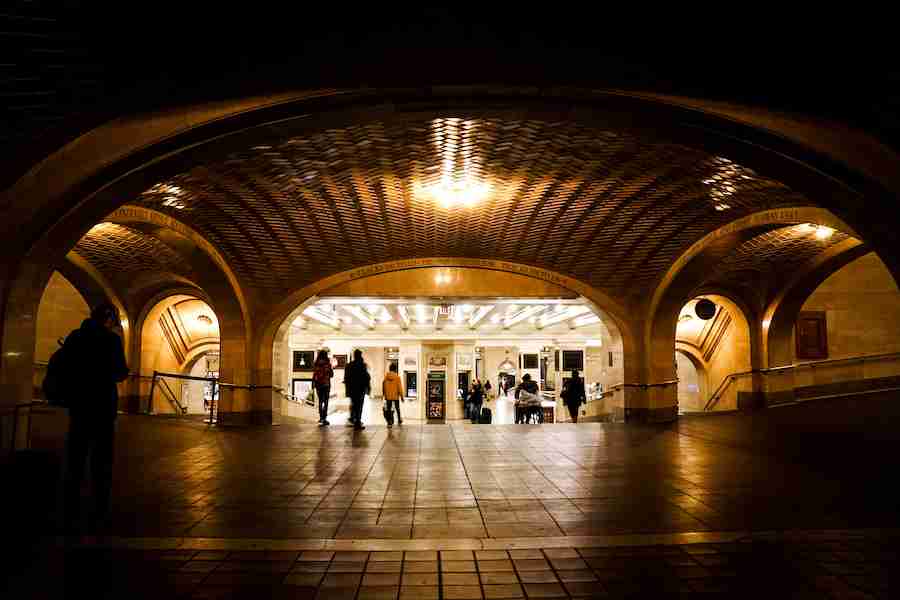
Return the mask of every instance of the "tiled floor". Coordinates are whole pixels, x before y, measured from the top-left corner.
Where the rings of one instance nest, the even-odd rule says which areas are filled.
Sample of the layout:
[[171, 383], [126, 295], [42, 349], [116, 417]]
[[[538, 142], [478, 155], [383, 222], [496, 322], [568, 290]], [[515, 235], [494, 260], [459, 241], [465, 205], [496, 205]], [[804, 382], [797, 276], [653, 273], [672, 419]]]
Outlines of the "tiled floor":
[[[527, 426], [409, 425], [391, 430], [375, 425], [359, 433], [345, 427], [286, 426], [238, 430], [214, 430], [197, 423], [144, 417], [122, 417], [119, 426], [111, 529], [113, 553], [89, 545], [64, 552], [47, 543], [36, 545], [37, 560], [3, 564], [36, 576], [65, 568], [68, 576], [41, 582], [49, 587], [88, 576], [95, 564], [111, 570], [109, 597], [191, 593], [195, 597], [279, 597], [420, 598], [612, 596], [712, 593], [758, 597], [766, 583], [783, 582], [773, 597], [886, 597], [900, 554], [893, 532], [900, 526], [900, 492], [890, 483], [896, 470], [897, 430], [890, 419], [871, 420], [867, 404], [858, 423], [847, 410], [778, 409], [756, 414], [684, 419], [668, 427], [596, 424]], [[20, 476], [18, 504], [5, 509], [12, 537], [17, 526], [32, 542], [56, 531], [53, 451], [31, 465], [22, 462], [7, 481]], [[34, 422], [35, 446], [60, 448], [51, 422]], [[760, 531], [820, 531], [808, 539], [760, 537]], [[873, 530], [880, 534], [845, 537], [835, 530]]]

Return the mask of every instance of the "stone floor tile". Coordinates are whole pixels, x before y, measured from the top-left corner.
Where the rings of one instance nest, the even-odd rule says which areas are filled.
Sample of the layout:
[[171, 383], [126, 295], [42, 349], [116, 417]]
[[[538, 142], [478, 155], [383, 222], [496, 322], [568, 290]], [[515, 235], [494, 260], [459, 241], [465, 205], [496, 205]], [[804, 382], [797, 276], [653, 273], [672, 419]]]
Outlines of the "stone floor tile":
[[540, 549], [509, 549], [509, 554], [512, 559], [543, 559], [544, 555]]
[[448, 586], [446, 585], [442, 587], [442, 595], [445, 600], [481, 600], [483, 597], [481, 587], [477, 585], [473, 586]]
[[327, 573], [322, 582], [322, 587], [358, 587], [362, 576], [361, 573]]
[[477, 573], [442, 573], [441, 578], [443, 585], [479, 585], [479, 578]]
[[335, 560], [330, 563], [328, 570], [329, 573], [359, 573], [365, 571], [365, 562], [349, 562], [337, 561]]
[[587, 569], [588, 567], [587, 563], [582, 558], [576, 558], [568, 557], [566, 558], [551, 558], [550, 561], [554, 569], [559, 570], [568, 570]]
[[329, 561], [334, 557], [334, 552], [328, 551], [302, 551], [298, 559], [300, 561]]
[[526, 571], [518, 573], [519, 579], [524, 583], [551, 583], [559, 581], [556, 575], [551, 569], [546, 571]]
[[403, 563], [403, 573], [438, 573], [438, 561], [407, 561]]
[[401, 586], [399, 600], [438, 600], [440, 587], [436, 586]]
[[489, 585], [483, 585], [484, 598], [488, 600], [512, 598], [520, 598], [524, 597], [524, 593], [522, 587], [517, 583], [513, 584]]
[[323, 573], [292, 573], [283, 580], [285, 584], [301, 586], [305, 586], [318, 587], [325, 574]]
[[389, 561], [391, 562], [403, 560], [403, 551], [377, 551], [370, 553], [369, 560], [371, 562], [376, 562]]
[[404, 586], [433, 586], [439, 584], [439, 577], [438, 573], [409, 573], [405, 572], [402, 574], [401, 585]]
[[480, 580], [482, 584], [507, 584], [516, 583], [519, 581], [515, 572], [493, 572], [489, 573], [480, 573]]
[[469, 561], [462, 560], [460, 561], [441, 561], [440, 566], [442, 572], [476, 572], [475, 562], [471, 560]]
[[526, 593], [529, 598], [545, 598], [566, 597], [567, 595], [563, 587], [557, 583], [526, 583], [524, 585]]
[[549, 548], [544, 550], [544, 554], [550, 559], [580, 558], [578, 552], [573, 548]]
[[405, 561], [436, 561], [438, 558], [438, 553], [435, 551], [406, 551], [405, 554]]
[[373, 587], [361, 586], [358, 593], [357, 600], [395, 600], [399, 594], [399, 586], [383, 586]]
[[369, 553], [362, 551], [336, 551], [333, 558], [334, 561], [349, 562], [365, 562], [369, 557]]
[[399, 573], [402, 569], [402, 563], [398, 561], [394, 562], [384, 561], [376, 561], [374, 562], [370, 560], [366, 565], [366, 573]]
[[478, 570], [481, 572], [513, 571], [513, 563], [508, 559], [504, 559], [500, 560], [478, 560]]
[[473, 552], [469, 550], [453, 551], [455, 550], [443, 550], [439, 552], [441, 561], [454, 561], [473, 560]]
[[564, 582], [586, 582], [595, 581], [598, 579], [592, 571], [588, 569], [581, 570], [557, 570], [557, 575], [560, 580]]
[[357, 594], [358, 588], [354, 587], [323, 587], [318, 590], [315, 599], [318, 600], [355, 600]]
[[518, 559], [512, 560], [516, 570], [522, 572], [522, 571], [551, 570], [551, 565], [545, 559], [542, 558], [538, 559]]
[[475, 550], [476, 560], [501, 560], [508, 559], [509, 556], [506, 550], [480, 550], [476, 551]]
[[399, 572], [395, 573], [364, 573], [361, 586], [399, 586], [401, 575]]
[[323, 573], [327, 571], [330, 564], [329, 562], [296, 562], [292, 568], [292, 573], [301, 572], [316, 572]]

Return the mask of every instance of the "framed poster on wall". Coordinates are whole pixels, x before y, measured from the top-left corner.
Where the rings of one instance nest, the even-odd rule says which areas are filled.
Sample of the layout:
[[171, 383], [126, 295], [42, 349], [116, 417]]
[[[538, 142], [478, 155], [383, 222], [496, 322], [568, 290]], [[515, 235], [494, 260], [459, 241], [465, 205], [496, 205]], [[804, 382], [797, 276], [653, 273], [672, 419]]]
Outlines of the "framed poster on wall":
[[405, 389], [407, 398], [417, 398], [417, 372], [413, 371], [405, 371]]
[[341, 369], [345, 368], [347, 363], [348, 355], [344, 354], [334, 354], [335, 368]]
[[584, 370], [584, 353], [580, 350], [562, 350], [562, 370], [567, 371], [576, 370], [580, 371]]
[[530, 353], [528, 354], [522, 354], [522, 367], [525, 369], [536, 369], [539, 367], [538, 360], [538, 354], [534, 353]]
[[797, 316], [795, 333], [797, 358], [804, 359], [824, 359], [828, 357], [826, 312], [822, 311], [803, 311]]
[[313, 370], [315, 352], [311, 350], [306, 350], [296, 351], [293, 351], [293, 371], [306, 371]]

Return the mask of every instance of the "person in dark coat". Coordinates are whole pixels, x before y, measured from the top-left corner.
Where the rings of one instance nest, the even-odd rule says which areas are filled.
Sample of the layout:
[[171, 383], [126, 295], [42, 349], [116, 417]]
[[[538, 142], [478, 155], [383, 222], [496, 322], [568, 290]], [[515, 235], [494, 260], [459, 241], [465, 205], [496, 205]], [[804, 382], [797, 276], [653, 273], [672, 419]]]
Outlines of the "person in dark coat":
[[355, 349], [353, 360], [347, 363], [345, 368], [344, 381], [346, 392], [351, 400], [351, 407], [350, 420], [348, 424], [352, 424], [357, 430], [365, 429], [361, 421], [364, 397], [371, 392], [371, 378], [366, 364], [363, 359], [361, 350]]
[[470, 402], [471, 412], [470, 414], [472, 423], [475, 424], [479, 423], [482, 407], [484, 400], [484, 391], [479, 380], [476, 378], [472, 386], [472, 389], [469, 396]]
[[320, 349], [314, 364], [313, 383], [318, 399], [319, 417], [320, 415], [319, 426], [326, 426], [330, 424], [327, 419], [331, 384], [331, 380], [334, 374], [327, 350]]
[[571, 377], [566, 383], [561, 393], [562, 398], [569, 411], [573, 423], [577, 423], [580, 406], [586, 402], [586, 398], [584, 380], [579, 377], [577, 370], [572, 370]]
[[66, 358], [66, 379], [72, 390], [68, 404], [70, 422], [66, 445], [66, 474], [64, 484], [65, 526], [67, 534], [77, 535], [80, 529], [81, 513], [81, 489], [87, 455], [91, 456], [94, 509], [90, 516], [90, 529], [95, 531], [101, 527], [108, 516], [112, 478], [113, 453], [118, 401], [117, 383], [124, 381], [129, 373], [121, 339], [114, 330], [120, 327], [120, 317], [117, 309], [109, 304], [102, 304], [93, 309], [91, 316], [67, 337], [63, 346]]

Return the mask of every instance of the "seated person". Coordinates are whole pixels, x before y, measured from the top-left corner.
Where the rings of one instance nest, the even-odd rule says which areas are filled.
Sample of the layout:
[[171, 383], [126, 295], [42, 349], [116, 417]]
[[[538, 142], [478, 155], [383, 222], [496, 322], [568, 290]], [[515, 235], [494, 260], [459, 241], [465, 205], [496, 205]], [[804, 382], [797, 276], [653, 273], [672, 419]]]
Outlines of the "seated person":
[[530, 374], [526, 373], [523, 377], [522, 381], [517, 387], [515, 391], [516, 405], [516, 423], [524, 422], [528, 422], [531, 416], [536, 415], [538, 421], [542, 421], [541, 417], [542, 409], [538, 383], [532, 380]]

